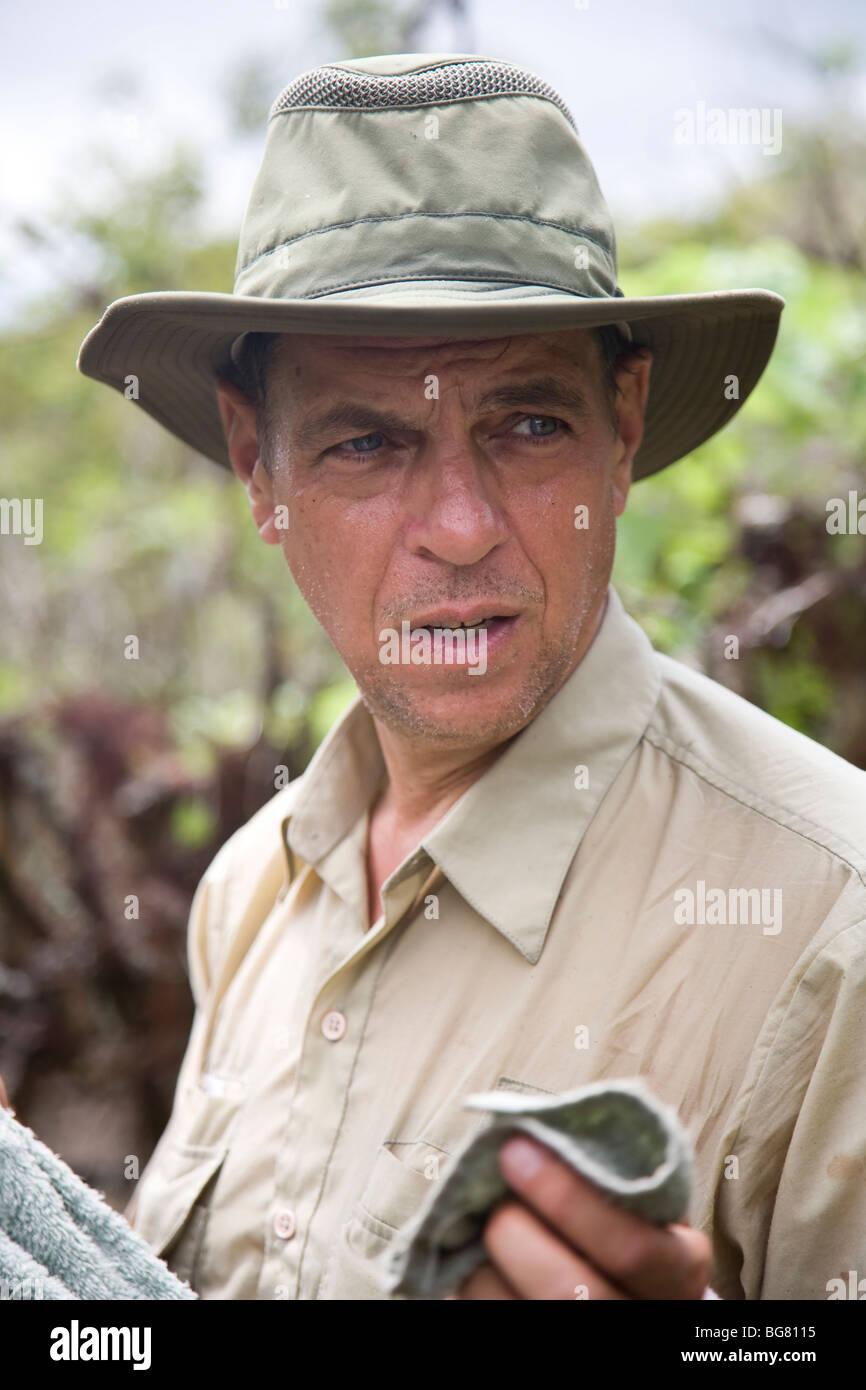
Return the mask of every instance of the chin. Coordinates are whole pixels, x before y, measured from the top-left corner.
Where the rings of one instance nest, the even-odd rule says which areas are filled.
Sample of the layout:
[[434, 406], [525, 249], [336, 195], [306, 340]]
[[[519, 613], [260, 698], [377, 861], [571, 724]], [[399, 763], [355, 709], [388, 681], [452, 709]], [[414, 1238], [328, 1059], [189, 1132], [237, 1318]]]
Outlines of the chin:
[[417, 686], [375, 683], [362, 689], [362, 697], [369, 712], [397, 735], [422, 737], [429, 741], [471, 746], [486, 738], [504, 739], [516, 733], [531, 717], [537, 702], [534, 692], [528, 692], [520, 685], [485, 686], [485, 676], [470, 676], [467, 671], [452, 689], [439, 692], [424, 691]]

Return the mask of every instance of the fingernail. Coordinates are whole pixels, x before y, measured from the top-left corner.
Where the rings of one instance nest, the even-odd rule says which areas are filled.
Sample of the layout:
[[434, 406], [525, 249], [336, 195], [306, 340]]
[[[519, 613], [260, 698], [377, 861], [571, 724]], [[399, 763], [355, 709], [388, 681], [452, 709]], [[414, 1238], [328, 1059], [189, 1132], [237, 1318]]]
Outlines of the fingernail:
[[538, 1147], [530, 1141], [523, 1138], [515, 1138], [508, 1141], [500, 1151], [500, 1158], [506, 1176], [518, 1180], [527, 1180], [534, 1176], [544, 1164], [544, 1158]]

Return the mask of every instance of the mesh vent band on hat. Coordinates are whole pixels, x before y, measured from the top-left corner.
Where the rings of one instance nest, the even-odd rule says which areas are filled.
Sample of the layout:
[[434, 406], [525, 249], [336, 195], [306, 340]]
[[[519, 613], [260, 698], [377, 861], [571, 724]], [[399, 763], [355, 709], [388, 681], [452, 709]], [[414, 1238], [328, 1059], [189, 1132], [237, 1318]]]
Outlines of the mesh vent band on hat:
[[269, 120], [279, 114], [298, 109], [327, 109], [384, 110], [496, 96], [532, 96], [552, 101], [576, 131], [576, 124], [566, 104], [551, 86], [533, 74], [511, 64], [486, 60], [470, 61], [465, 60], [414, 73], [391, 75], [363, 74], [326, 66], [307, 71], [289, 84], [275, 101], [269, 114]]

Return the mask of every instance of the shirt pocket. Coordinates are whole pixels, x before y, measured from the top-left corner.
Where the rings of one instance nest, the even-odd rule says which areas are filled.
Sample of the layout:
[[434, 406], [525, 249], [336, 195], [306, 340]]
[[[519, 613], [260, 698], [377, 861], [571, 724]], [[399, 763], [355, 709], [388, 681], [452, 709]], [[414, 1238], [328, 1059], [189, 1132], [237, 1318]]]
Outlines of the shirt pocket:
[[214, 1093], [207, 1078], [192, 1088], [185, 1104], [176, 1109], [140, 1181], [134, 1197], [133, 1227], [178, 1276], [194, 1286], [197, 1259], [204, 1239], [210, 1202], [237, 1123], [244, 1091], [239, 1083], [228, 1094]]
[[[365, 1185], [348, 1222], [340, 1229], [324, 1271], [317, 1296], [321, 1299], [405, 1299], [405, 1295], [384, 1293], [379, 1280], [386, 1253], [394, 1239], [427, 1201], [433, 1184], [447, 1173], [454, 1152], [487, 1121], [483, 1112], [467, 1111], [453, 1101], [425, 1127], [425, 1140], [390, 1140], [380, 1146]], [[492, 1089], [518, 1090], [533, 1096], [551, 1094], [539, 1085], [501, 1074]]]
[[360, 1198], [353, 1209], [350, 1220], [340, 1229], [326, 1265], [317, 1295], [319, 1299], [352, 1300], [396, 1299], [404, 1296], [385, 1293], [380, 1282], [383, 1258], [392, 1241], [429, 1196], [432, 1184], [449, 1155], [433, 1145], [420, 1140], [405, 1144], [406, 1158], [398, 1156], [392, 1149], [405, 1147], [395, 1140], [379, 1148]]

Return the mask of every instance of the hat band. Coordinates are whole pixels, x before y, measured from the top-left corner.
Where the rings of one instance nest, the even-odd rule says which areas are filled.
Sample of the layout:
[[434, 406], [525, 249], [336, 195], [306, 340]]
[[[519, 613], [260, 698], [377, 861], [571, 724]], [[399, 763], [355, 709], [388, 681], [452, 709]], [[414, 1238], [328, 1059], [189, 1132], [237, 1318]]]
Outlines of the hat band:
[[408, 213], [386, 218], [364, 218], [303, 234], [261, 253], [236, 276], [235, 294], [277, 299], [307, 299], [364, 286], [408, 280], [495, 281], [517, 285], [541, 285], [580, 297], [607, 298], [617, 295], [615, 270], [606, 251], [583, 233], [524, 216], [465, 212], [453, 215]]

